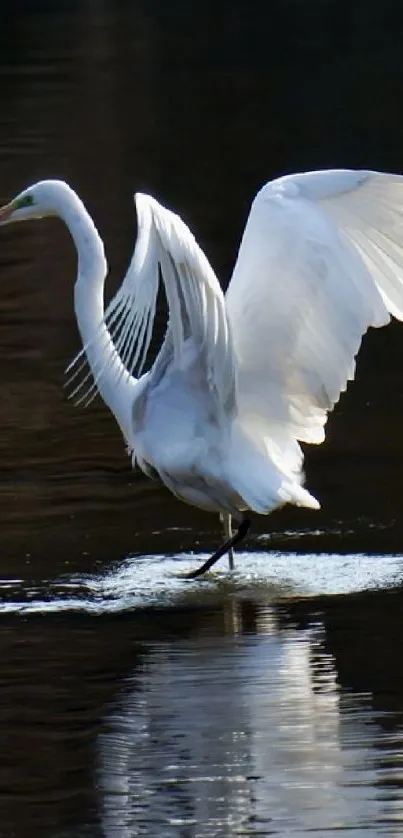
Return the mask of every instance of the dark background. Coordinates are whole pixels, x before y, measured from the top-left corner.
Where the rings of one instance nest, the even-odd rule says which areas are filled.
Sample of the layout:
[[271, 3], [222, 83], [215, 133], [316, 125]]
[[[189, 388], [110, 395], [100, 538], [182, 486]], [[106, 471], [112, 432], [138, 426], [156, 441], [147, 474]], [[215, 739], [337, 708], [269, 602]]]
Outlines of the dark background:
[[[403, 171], [402, 64], [403, 7], [397, 2], [381, 3], [283, 0], [279, 2], [122, 2], [74, 2], [16, 2], [3, 8], [0, 32], [0, 198], [6, 201], [28, 184], [45, 177], [63, 177], [80, 193], [104, 239], [111, 269], [107, 295], [122, 278], [133, 249], [136, 227], [132, 196], [137, 189], [149, 192], [185, 217], [225, 287], [228, 282], [251, 199], [262, 182], [283, 173], [313, 168], [344, 166]], [[67, 401], [62, 387], [64, 367], [79, 347], [72, 302], [76, 257], [67, 233], [56, 220], [3, 229], [0, 236], [1, 305], [0, 330], [1, 431], [0, 511], [4, 549], [13, 559], [30, 554], [37, 569], [62, 546], [71, 561], [83, 562], [83, 553], [106, 559], [130, 551], [188, 548], [199, 542], [210, 548], [220, 536], [215, 518], [177, 503], [167, 491], [132, 473], [115, 423], [101, 403], [78, 412]], [[320, 514], [290, 509], [256, 521], [255, 529], [276, 532], [275, 544], [287, 548], [283, 530], [329, 530], [342, 536], [339, 548], [399, 549], [401, 532], [402, 449], [401, 442], [403, 329], [397, 324], [367, 337], [358, 363], [358, 379], [332, 415], [325, 446], [307, 451], [307, 483], [324, 505]], [[150, 532], [173, 526], [190, 527], [187, 534], [151, 538]], [[328, 536], [322, 535], [318, 547], [328, 547]]]

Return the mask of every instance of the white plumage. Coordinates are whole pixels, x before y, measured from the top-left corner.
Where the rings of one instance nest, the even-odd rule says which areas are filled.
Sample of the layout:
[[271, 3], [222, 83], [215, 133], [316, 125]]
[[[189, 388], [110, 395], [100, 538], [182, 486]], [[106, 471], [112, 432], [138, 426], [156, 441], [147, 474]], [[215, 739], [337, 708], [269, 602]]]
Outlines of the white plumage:
[[[75, 297], [77, 320], [95, 385], [115, 415], [135, 458], [147, 474], [157, 474], [174, 493], [190, 503], [240, 519], [246, 510], [266, 513], [286, 502], [318, 508], [318, 502], [302, 486], [302, 455], [299, 442], [322, 443], [327, 415], [354, 376], [356, 355], [367, 328], [387, 325], [391, 314], [403, 320], [403, 176], [365, 171], [333, 170], [287, 176], [265, 184], [254, 200], [225, 298], [213, 270], [184, 221], [147, 195], [137, 194], [138, 237], [133, 257], [122, 286], [103, 313], [103, 287], [106, 269], [101, 240], [79, 198], [63, 182], [45, 181], [26, 190], [0, 212], [2, 223], [45, 214], [58, 214], [66, 221], [75, 241], [80, 259]], [[168, 326], [162, 347], [151, 369], [139, 379], [151, 340], [160, 275], [163, 281], [169, 308]], [[78, 387], [74, 391], [84, 401], [92, 391]]]

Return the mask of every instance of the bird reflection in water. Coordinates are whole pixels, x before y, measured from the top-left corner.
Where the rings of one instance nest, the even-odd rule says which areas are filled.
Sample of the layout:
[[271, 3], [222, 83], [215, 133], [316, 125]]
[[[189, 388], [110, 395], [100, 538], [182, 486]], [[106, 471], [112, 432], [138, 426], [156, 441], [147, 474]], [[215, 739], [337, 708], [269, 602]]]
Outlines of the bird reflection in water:
[[140, 823], [153, 836], [175, 834], [175, 828], [194, 825], [198, 836], [229, 838], [235, 834], [258, 834], [270, 828], [308, 833], [312, 829], [328, 830], [371, 825], [383, 814], [374, 789], [375, 769], [365, 750], [368, 720], [364, 704], [355, 712], [340, 714], [343, 698], [338, 687], [334, 661], [323, 645], [323, 625], [319, 619], [303, 631], [279, 623], [278, 614], [270, 607], [257, 609], [253, 635], [242, 633], [242, 606], [230, 603], [222, 616], [228, 631], [224, 639], [213, 631], [186, 641], [159, 643], [152, 651], [140, 675], [127, 680], [105, 722], [105, 730], [98, 739], [99, 768], [98, 777], [104, 835], [129, 838]]

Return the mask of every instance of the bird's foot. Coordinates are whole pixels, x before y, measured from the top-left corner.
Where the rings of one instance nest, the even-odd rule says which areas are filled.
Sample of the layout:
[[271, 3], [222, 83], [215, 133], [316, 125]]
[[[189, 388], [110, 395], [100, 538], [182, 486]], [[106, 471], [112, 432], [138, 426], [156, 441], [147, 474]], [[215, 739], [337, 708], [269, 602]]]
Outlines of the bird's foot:
[[[197, 578], [205, 573], [226, 553], [230, 553], [235, 545], [245, 538], [250, 529], [251, 523], [250, 518], [244, 517], [234, 535], [222, 544], [218, 550], [197, 569], [187, 574], [185, 578], [192, 579]], [[233, 554], [232, 556], [232, 563], [233, 561]]]

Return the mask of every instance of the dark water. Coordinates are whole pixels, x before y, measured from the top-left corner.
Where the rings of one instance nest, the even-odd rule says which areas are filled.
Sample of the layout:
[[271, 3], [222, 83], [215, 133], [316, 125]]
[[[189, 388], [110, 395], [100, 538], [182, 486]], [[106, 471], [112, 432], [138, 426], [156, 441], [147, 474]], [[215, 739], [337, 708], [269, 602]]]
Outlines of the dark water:
[[[100, 403], [76, 412], [63, 394], [63, 370], [79, 346], [72, 306], [75, 258], [68, 235], [56, 220], [1, 229], [0, 239], [0, 546], [0, 838], [194, 837], [247, 835], [401, 835], [403, 814], [403, 679], [402, 372], [403, 328], [397, 324], [367, 337], [358, 363], [358, 379], [332, 415], [326, 446], [307, 452], [307, 483], [324, 505], [320, 513], [288, 509], [254, 523], [254, 536], [238, 557], [235, 577], [228, 579], [224, 566], [206, 582], [185, 585], [179, 575], [219, 543], [217, 520], [182, 504], [131, 470], [115, 425]], [[3, 9], [0, 33], [0, 201], [7, 201], [24, 186], [43, 177], [63, 177], [84, 199], [105, 241], [111, 268], [108, 292], [117, 286], [131, 255], [136, 228], [132, 197], [134, 190], [148, 191], [184, 215], [226, 285], [251, 197], [262, 181], [285, 171], [343, 165], [403, 171], [402, 62], [403, 19], [400, 3], [291, 2], [268, 4], [90, 0], [40, 3], [20, 0]]]

